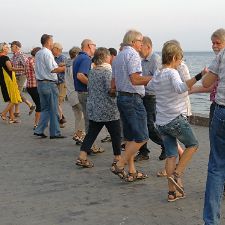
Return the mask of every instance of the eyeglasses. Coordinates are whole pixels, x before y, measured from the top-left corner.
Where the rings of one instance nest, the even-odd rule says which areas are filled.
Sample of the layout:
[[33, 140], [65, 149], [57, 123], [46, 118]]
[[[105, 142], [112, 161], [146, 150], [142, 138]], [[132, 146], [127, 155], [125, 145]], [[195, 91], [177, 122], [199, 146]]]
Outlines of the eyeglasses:
[[96, 47], [96, 44], [92, 43], [88, 45], [92, 45]]

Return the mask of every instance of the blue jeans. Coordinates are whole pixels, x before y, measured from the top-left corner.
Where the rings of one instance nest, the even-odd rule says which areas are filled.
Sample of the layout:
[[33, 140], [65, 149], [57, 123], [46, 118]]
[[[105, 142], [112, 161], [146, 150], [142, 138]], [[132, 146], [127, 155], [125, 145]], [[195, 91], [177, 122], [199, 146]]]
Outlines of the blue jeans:
[[143, 104], [143, 102], [140, 96], [124, 96], [118, 95], [117, 100], [117, 104], [120, 114], [122, 122], [124, 136], [125, 140], [129, 141], [133, 141], [139, 143], [145, 141], [147, 141], [149, 137], [148, 138], [147, 117], [147, 116], [145, 108]]
[[158, 126], [158, 128], [162, 138], [164, 144], [167, 157], [176, 157], [178, 156], [177, 143], [177, 139], [182, 143], [184, 144], [186, 148], [198, 146], [198, 142], [187, 119], [187, 118], [181, 115], [180, 115], [167, 124], [162, 126]]
[[205, 225], [218, 225], [220, 218], [220, 208], [222, 196], [224, 188], [225, 176], [225, 108], [221, 108], [216, 105], [212, 121], [210, 131], [210, 153], [208, 167], [208, 172], [206, 185], [205, 198], [204, 209], [203, 214], [203, 218], [205, 222]]
[[46, 81], [38, 81], [38, 91], [40, 99], [41, 107], [41, 114], [38, 126], [35, 130], [35, 133], [39, 133], [40, 134], [45, 132], [43, 131], [47, 128], [49, 120], [50, 120], [50, 124], [49, 129], [50, 136], [57, 136], [61, 135], [59, 124], [58, 105], [58, 89], [56, 84], [52, 82]]

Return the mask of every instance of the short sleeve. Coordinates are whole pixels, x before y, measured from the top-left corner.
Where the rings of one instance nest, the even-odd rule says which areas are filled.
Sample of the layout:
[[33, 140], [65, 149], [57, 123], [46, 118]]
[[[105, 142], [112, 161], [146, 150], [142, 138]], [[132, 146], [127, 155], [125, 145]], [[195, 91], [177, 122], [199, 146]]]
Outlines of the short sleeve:
[[84, 73], [82, 74], [88, 75], [89, 71], [91, 67], [91, 60], [87, 58], [85, 58], [85, 59], [81, 61], [79, 68], [77, 72], [80, 73]]
[[139, 53], [135, 54], [137, 53], [132, 53], [129, 58], [128, 61], [127, 65], [128, 71], [129, 76], [134, 73], [142, 73], [142, 69], [140, 56], [137, 54]]

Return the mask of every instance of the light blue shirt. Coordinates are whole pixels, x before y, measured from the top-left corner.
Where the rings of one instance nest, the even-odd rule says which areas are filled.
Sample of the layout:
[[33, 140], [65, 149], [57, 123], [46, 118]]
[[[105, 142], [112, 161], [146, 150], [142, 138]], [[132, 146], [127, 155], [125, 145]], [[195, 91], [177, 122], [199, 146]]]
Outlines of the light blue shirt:
[[113, 78], [115, 79], [116, 86], [116, 90], [119, 91], [133, 93], [137, 93], [144, 97], [145, 93], [145, 90], [144, 85], [133, 85], [130, 80], [130, 75], [134, 74], [135, 73], [139, 73], [142, 77], [142, 72], [141, 59], [137, 51], [133, 48], [129, 46], [125, 46], [122, 51], [118, 54], [113, 62], [112, 67]]
[[[160, 69], [161, 65], [161, 59], [159, 55], [155, 53], [151, 53], [146, 59], [142, 59], [141, 64], [142, 64], [143, 76], [153, 76], [156, 71]], [[154, 95], [154, 91], [149, 88], [146, 85], [145, 90], [145, 94], [148, 95]]]
[[36, 55], [35, 56], [35, 69], [36, 79], [39, 80], [47, 80], [58, 81], [57, 74], [55, 73], [51, 73], [51, 71], [58, 67], [57, 63], [56, 63], [53, 55], [51, 51], [48, 49], [44, 47], [39, 51], [38, 51]]
[[224, 105], [225, 107], [225, 47], [224, 49], [220, 51], [220, 52], [212, 62], [210, 66], [208, 68], [209, 71], [217, 75], [218, 75], [219, 79], [216, 96], [215, 99], [216, 103], [220, 105]]

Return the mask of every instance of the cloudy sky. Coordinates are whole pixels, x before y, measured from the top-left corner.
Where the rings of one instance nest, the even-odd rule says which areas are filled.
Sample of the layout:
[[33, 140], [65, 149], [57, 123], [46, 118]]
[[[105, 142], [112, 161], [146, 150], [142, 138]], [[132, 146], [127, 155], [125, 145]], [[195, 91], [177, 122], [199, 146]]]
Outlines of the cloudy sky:
[[97, 46], [112, 47], [118, 48], [126, 31], [130, 29], [135, 29], [150, 37], [153, 42], [154, 49], [159, 51], [165, 41], [172, 39], [177, 39], [181, 44], [185, 51], [211, 51], [210, 37], [211, 33], [218, 28], [225, 27], [225, 0], [81, 0], [12, 0], [8, 1], [1, 1], [1, 23], [0, 42], [18, 40], [22, 43], [25, 51], [35, 46], [40, 46], [40, 38], [43, 33], [53, 34], [55, 41], [60, 42], [64, 47], [65, 52], [73, 46], [80, 46], [81, 41], [86, 38], [91, 38], [96, 42]]

